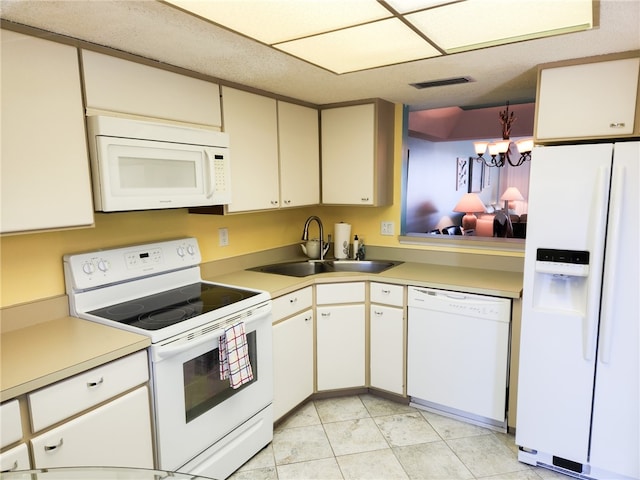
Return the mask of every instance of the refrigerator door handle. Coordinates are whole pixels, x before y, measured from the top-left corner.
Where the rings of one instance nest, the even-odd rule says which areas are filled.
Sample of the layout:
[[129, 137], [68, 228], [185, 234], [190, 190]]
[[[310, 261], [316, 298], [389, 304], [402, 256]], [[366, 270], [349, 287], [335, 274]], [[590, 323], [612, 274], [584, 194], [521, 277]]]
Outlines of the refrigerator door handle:
[[[620, 249], [615, 246], [607, 248], [608, 255], [605, 265], [603, 294], [602, 299], [602, 307], [603, 315], [601, 321], [599, 358], [602, 363], [609, 363], [611, 354], [611, 347], [614, 316], [614, 304], [613, 300], [614, 296], [614, 282], [610, 279], [614, 278], [616, 266], [618, 265], [618, 253]], [[610, 207], [612, 214], [609, 225], [609, 238], [622, 238], [620, 229], [621, 225], [626, 172], [624, 166], [620, 166], [613, 174], [612, 191], [612, 195]]]
[[[594, 274], [598, 269], [593, 269], [589, 279], [588, 294], [588, 302], [583, 325], [583, 357], [585, 361], [592, 361], [594, 356], [596, 334], [598, 315], [600, 304], [600, 293], [599, 289], [601, 276]], [[598, 172], [596, 183], [596, 193], [594, 201], [592, 204], [593, 211], [591, 217], [596, 219], [593, 231], [593, 239], [604, 239], [604, 230], [606, 226], [606, 214], [601, 213], [607, 211], [608, 194], [609, 190], [608, 177], [608, 168], [602, 166]], [[593, 251], [598, 251], [603, 248], [603, 245], [592, 245]]]

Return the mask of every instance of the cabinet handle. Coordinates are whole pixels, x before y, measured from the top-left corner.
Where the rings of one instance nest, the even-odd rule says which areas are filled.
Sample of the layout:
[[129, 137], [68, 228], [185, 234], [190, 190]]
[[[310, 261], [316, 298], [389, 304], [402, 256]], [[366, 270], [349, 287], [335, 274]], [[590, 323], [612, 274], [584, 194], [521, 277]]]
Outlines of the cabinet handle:
[[369, 201], [369, 197], [361, 197], [361, 201], [365, 202]]
[[610, 128], [624, 128], [626, 124], [623, 122], [617, 122], [613, 123], [610, 123]]
[[381, 293], [387, 295], [385, 294], [390, 294], [391, 290], [390, 292], [390, 289], [383, 289], [382, 288]]
[[323, 312], [322, 311], [321, 316], [326, 317], [330, 317], [331, 315], [331, 313], [329, 312]]
[[63, 439], [62, 437], [56, 445], [45, 445], [44, 447], [44, 451], [46, 452], [50, 452], [56, 450], [62, 446], [63, 444]]
[[295, 298], [290, 299], [290, 303], [292, 304], [297, 303], [298, 300], [297, 297], [293, 297]]
[[86, 384], [87, 388], [95, 388], [99, 386], [104, 382], [104, 378], [103, 377], [99, 377], [101, 378], [98, 381], [94, 382], [87, 382]]
[[278, 205], [278, 201], [277, 200], [273, 200], [269, 203], [272, 203], [270, 204], [276, 206]]
[[311, 321], [313, 317], [311, 315], [305, 318], [305, 322]]
[[290, 200], [286, 200], [283, 202], [287, 205], [289, 205], [293, 202]]
[[374, 309], [374, 313], [375, 315], [381, 317], [379, 316], [383, 316], [383, 312], [381, 311], [375, 311]]
[[0, 469], [0, 473], [5, 473], [17, 470], [18, 468], [18, 462], [17, 459], [9, 469], [1, 470]]

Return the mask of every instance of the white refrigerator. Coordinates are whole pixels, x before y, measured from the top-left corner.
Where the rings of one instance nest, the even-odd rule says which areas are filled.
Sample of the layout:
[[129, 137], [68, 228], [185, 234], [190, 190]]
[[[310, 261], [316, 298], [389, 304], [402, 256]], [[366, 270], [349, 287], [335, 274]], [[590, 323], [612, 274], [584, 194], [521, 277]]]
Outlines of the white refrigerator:
[[549, 468], [570, 475], [599, 479], [640, 479], [640, 372], [639, 285], [640, 243], [640, 141], [583, 145], [536, 147], [532, 152], [528, 224], [525, 254], [523, 304], [519, 370], [516, 436], [520, 461]]

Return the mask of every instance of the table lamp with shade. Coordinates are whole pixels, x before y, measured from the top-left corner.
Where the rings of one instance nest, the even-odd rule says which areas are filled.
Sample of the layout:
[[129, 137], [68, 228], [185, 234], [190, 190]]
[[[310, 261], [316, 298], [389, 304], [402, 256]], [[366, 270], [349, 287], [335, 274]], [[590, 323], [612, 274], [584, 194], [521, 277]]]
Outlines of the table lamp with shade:
[[463, 195], [456, 205], [453, 210], [457, 212], [461, 212], [465, 213], [462, 219], [462, 228], [465, 230], [476, 229], [477, 218], [475, 215], [476, 212], [486, 212], [486, 208], [479, 196], [475, 193], [468, 193]]
[[500, 198], [504, 202], [504, 209], [505, 213], [509, 213], [509, 202], [514, 201], [523, 201], [524, 198], [519, 190], [515, 187], [508, 187]]

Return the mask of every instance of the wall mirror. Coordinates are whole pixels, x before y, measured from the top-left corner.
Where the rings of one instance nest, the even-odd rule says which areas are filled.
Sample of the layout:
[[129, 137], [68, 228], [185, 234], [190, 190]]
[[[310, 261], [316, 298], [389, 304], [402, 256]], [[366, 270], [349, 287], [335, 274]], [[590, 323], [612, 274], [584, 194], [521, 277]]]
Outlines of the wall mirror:
[[[422, 239], [438, 242], [455, 240], [496, 243], [524, 244], [526, 236], [530, 161], [526, 158], [519, 167], [505, 161], [505, 166], [490, 166], [492, 157], [487, 150], [479, 160], [474, 143], [481, 141], [492, 143], [502, 139], [503, 128], [507, 128], [510, 161], [517, 164], [522, 156], [515, 143], [533, 137], [534, 103], [463, 110], [457, 107], [412, 112], [408, 112], [408, 125], [405, 146], [402, 235], [406, 241], [408, 236], [422, 244]], [[496, 155], [498, 163], [501, 157]]]

